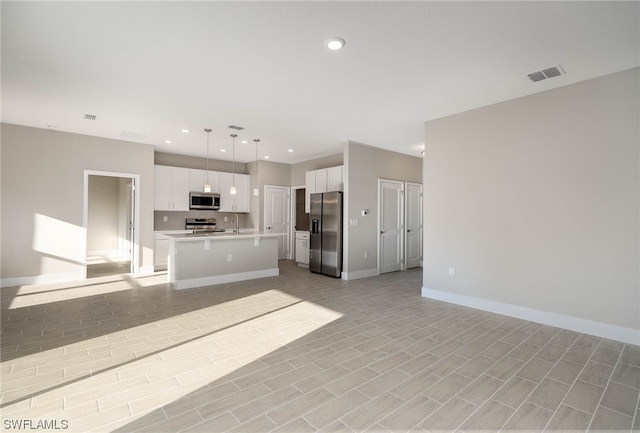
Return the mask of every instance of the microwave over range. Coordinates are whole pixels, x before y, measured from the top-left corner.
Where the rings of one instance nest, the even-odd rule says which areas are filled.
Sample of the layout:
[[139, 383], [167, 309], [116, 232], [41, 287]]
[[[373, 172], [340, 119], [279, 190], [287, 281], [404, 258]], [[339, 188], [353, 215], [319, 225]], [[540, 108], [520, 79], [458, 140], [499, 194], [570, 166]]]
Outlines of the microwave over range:
[[220, 210], [220, 195], [217, 193], [209, 193], [193, 191], [189, 195], [189, 209], [196, 210]]

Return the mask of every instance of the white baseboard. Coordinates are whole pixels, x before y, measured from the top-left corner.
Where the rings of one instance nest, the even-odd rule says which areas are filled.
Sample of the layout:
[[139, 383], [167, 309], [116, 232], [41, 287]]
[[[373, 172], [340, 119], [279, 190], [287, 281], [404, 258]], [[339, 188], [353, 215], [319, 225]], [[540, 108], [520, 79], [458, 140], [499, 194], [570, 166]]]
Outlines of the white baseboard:
[[377, 268], [369, 269], [360, 271], [348, 272], [342, 272], [341, 277], [344, 280], [351, 280], [372, 277], [381, 275], [380, 274]]
[[564, 315], [485, 299], [456, 294], [422, 287], [422, 296], [433, 299], [513, 317], [538, 323], [562, 328], [636, 345], [640, 345], [640, 330], [633, 329]]
[[49, 274], [32, 276], [2, 278], [0, 281], [0, 287], [12, 287], [25, 285], [58, 283], [65, 282], [83, 280], [85, 277], [82, 271], [78, 272]]
[[141, 266], [137, 274], [151, 274], [155, 272], [155, 268], [152, 264], [152, 266]]
[[279, 268], [272, 268], [269, 269], [260, 270], [215, 276], [211, 276], [171, 282], [172, 286], [176, 289], [184, 289], [234, 282], [260, 278], [266, 277], [277, 276], [279, 275]]

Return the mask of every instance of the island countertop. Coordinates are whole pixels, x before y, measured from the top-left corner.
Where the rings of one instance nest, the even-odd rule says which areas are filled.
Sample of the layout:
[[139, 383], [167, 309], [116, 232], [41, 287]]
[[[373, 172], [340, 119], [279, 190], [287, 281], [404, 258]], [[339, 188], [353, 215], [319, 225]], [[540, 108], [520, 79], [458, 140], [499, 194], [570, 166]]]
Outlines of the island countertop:
[[282, 236], [282, 234], [277, 234], [259, 231], [241, 231], [237, 233], [233, 231], [200, 233], [176, 233], [166, 234], [166, 236], [172, 239], [182, 241], [188, 241], [201, 240], [205, 238], [213, 240], [218, 240], [243, 239], [259, 237], [275, 237]]

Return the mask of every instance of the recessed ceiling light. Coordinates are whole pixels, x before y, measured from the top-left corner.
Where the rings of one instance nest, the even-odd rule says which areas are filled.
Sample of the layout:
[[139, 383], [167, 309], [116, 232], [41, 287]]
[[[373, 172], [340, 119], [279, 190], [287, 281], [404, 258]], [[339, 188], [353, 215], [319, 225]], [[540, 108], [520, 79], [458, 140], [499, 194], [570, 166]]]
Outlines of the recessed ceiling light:
[[220, 152], [226, 152], [226, 149], [220, 149]]
[[339, 50], [344, 47], [346, 43], [344, 39], [337, 37], [332, 37], [326, 41], [327, 47], [331, 50]]
[[172, 144], [172, 141], [170, 140], [165, 140], [165, 143], [168, 144]]
[[190, 132], [190, 130], [188, 129], [181, 129], [181, 132], [186, 134]]
[[246, 140], [242, 140], [241, 142], [242, 144], [246, 144], [249, 142]]
[[266, 155], [265, 154], [264, 159], [270, 159], [270, 156]]
[[294, 149], [288, 149], [289, 154], [290, 153], [294, 152]]

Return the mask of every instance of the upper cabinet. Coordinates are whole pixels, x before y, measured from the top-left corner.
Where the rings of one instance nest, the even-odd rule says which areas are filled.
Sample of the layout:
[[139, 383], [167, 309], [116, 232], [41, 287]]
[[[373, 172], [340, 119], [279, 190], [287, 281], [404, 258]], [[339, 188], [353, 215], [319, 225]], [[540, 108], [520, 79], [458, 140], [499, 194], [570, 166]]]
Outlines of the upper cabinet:
[[[250, 211], [250, 175], [219, 172], [220, 180], [220, 212], [241, 212], [245, 213]], [[230, 194], [230, 188], [235, 184], [236, 188], [236, 194]]]
[[[207, 180], [207, 170], [191, 169], [159, 165], [155, 165], [154, 198], [154, 210], [167, 211], [189, 211], [189, 192], [194, 191], [203, 191], [204, 184], [208, 182], [212, 186], [211, 192], [220, 194], [220, 212], [250, 212], [250, 175], [208, 171], [208, 181]], [[234, 175], [237, 192], [235, 195], [230, 194], [230, 188], [234, 182]]]
[[189, 206], [190, 176], [189, 169], [174, 167], [156, 165], [154, 175], [155, 179], [154, 184], [154, 210], [189, 211]]
[[343, 191], [343, 165], [323, 169], [315, 170], [306, 172], [305, 179], [305, 212], [310, 213], [310, 194], [332, 191]]
[[343, 191], [343, 166], [330, 167], [326, 169], [327, 173], [326, 180], [327, 178], [327, 191]]
[[211, 193], [220, 193], [220, 173], [215, 171], [211, 171], [196, 169], [190, 169], [190, 191], [203, 191], [204, 185], [206, 183], [211, 184]]

